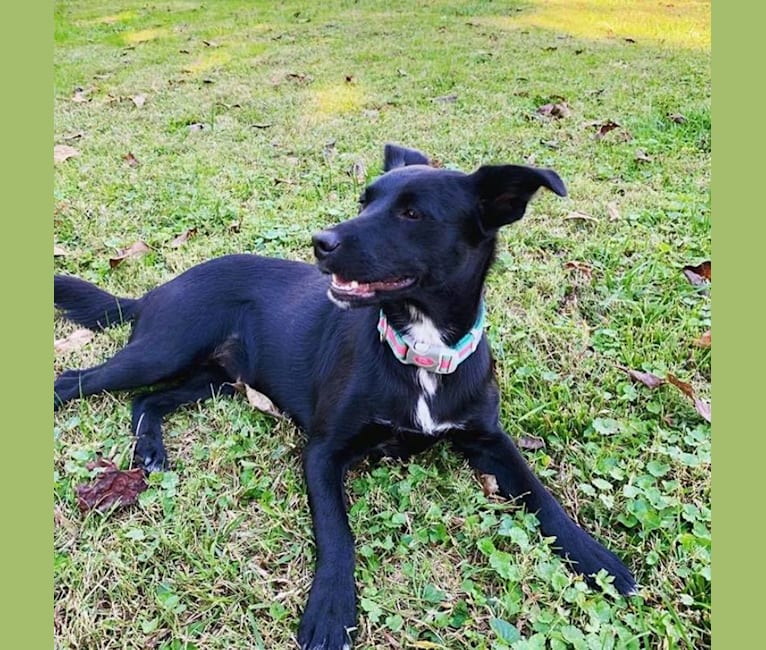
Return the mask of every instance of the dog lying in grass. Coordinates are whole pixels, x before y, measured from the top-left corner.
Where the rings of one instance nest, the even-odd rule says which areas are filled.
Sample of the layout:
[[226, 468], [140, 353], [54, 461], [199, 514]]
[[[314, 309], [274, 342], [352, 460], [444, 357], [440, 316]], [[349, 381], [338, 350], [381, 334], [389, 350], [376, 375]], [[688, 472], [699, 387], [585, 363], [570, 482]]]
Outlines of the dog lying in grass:
[[357, 613], [354, 579], [354, 545], [344, 501], [344, 477], [349, 466], [370, 454], [406, 458], [445, 440], [479, 472], [495, 476], [500, 496], [520, 500], [539, 520], [542, 534], [556, 538], [556, 550], [587, 578], [606, 569], [620, 594], [633, 594], [637, 583], [621, 561], [574, 522], [535, 476], [499, 422], [499, 391], [484, 330], [484, 281], [494, 256], [498, 229], [522, 218], [529, 200], [541, 186], [564, 197], [566, 187], [554, 171], [513, 165], [483, 166], [471, 174], [430, 167], [428, 157], [417, 151], [387, 144], [383, 174], [362, 192], [358, 216], [313, 235], [316, 265], [250, 255], [230, 255], [202, 263], [137, 299], [119, 298], [75, 277], [56, 276], [54, 301], [66, 318], [87, 328], [100, 329], [126, 320], [135, 322], [129, 343], [101, 366], [63, 372], [54, 383], [54, 409], [73, 399], [102, 392], [156, 387], [133, 396], [132, 417], [137, 462], [148, 471], [162, 470], [168, 464], [161, 431], [162, 419], [182, 405], [233, 391], [232, 383], [242, 382], [265, 394], [308, 435], [303, 460], [316, 545], [315, 575], [298, 632], [298, 643], [305, 650], [339, 650], [350, 647]]

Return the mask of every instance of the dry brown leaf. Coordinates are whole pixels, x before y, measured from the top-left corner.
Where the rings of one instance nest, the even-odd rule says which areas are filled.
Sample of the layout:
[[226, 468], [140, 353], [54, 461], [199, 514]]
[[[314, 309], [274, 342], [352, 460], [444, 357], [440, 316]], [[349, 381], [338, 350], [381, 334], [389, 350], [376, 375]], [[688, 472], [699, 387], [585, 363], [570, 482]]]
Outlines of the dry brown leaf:
[[126, 259], [130, 258], [143, 256], [152, 250], [144, 241], [137, 241], [129, 247], [123, 250], [116, 256], [109, 259], [110, 268], [115, 268]]
[[80, 155], [80, 151], [68, 145], [54, 145], [54, 163], [58, 163], [66, 161], [70, 158], [75, 157]]
[[80, 348], [84, 346], [93, 339], [94, 335], [95, 335], [93, 331], [88, 329], [77, 329], [66, 337], [54, 341], [54, 352], [57, 354], [64, 354]]
[[177, 248], [181, 246], [185, 243], [191, 238], [197, 235], [197, 228], [195, 227], [189, 229], [172, 240], [168, 245], [173, 248]]
[[564, 217], [565, 220], [580, 220], [589, 221], [593, 222], [598, 223], [598, 219], [592, 216], [582, 212], [578, 211], [573, 211]]
[[653, 161], [653, 159], [641, 149], [638, 149], [635, 154], [634, 159], [637, 162], [643, 162], [648, 163]]
[[65, 256], [69, 254], [68, 251], [61, 246], [56, 244], [54, 244], [53, 251], [53, 255], [54, 257], [58, 257]]
[[691, 284], [695, 286], [699, 286], [711, 281], [712, 277], [712, 268], [711, 261], [707, 260], [695, 266], [689, 265], [683, 267], [683, 272]]
[[352, 165], [349, 171], [349, 175], [358, 183], [361, 184], [365, 182], [367, 173], [366, 166], [362, 160], [356, 160]]
[[685, 116], [679, 113], [671, 113], [666, 117], [671, 121], [675, 123], [682, 124], [686, 122], [687, 120]]
[[694, 405], [696, 410], [699, 415], [709, 423], [713, 422], [712, 421], [711, 402], [703, 400], [695, 396], [694, 400]]
[[127, 165], [134, 168], [138, 166], [140, 162], [136, 158], [132, 152], [129, 152], [123, 156], [123, 160], [125, 161]]
[[479, 480], [482, 486], [485, 497], [489, 497], [498, 493], [499, 491], [499, 486], [497, 482], [496, 476], [491, 474], [479, 474]]
[[527, 435], [523, 435], [518, 439], [517, 443], [518, 447], [522, 449], [533, 450], [538, 450], [546, 447], [545, 443], [543, 439], [535, 436]]
[[269, 397], [258, 391], [241, 381], [238, 381], [232, 384], [235, 389], [244, 393], [251, 407], [259, 411], [277, 418], [286, 419]]
[[578, 271], [589, 278], [592, 276], [592, 266], [584, 262], [573, 260], [565, 263], [564, 266], [565, 269]]
[[558, 103], [548, 103], [541, 106], [537, 109], [537, 113], [545, 117], [549, 117], [559, 119], [565, 118], [571, 116], [571, 112], [565, 100]]
[[142, 108], [146, 101], [147, 97], [143, 94], [139, 94], [130, 97], [130, 98], [134, 105], [138, 108]]
[[664, 383], [663, 379], [651, 373], [632, 369], [622, 366], [616, 366], [621, 370], [627, 373], [633, 380], [638, 382], [651, 389], [655, 389]]
[[616, 202], [609, 202], [606, 207], [608, 216], [610, 221], [616, 221], [620, 219], [620, 215]]
[[143, 469], [134, 469], [126, 471], [118, 469], [112, 461], [101, 458], [95, 463], [89, 463], [87, 467], [91, 470], [96, 469], [102, 470], [90, 484], [80, 484], [76, 488], [78, 506], [83, 513], [93, 510], [103, 513], [108, 511], [115, 506], [124, 507], [136, 502], [138, 495], [148, 487]]
[[612, 120], [606, 120], [608, 121], [594, 123], [591, 125], [598, 127], [596, 134], [594, 135], [594, 139], [599, 140], [603, 138], [607, 134], [611, 131], [615, 129], [620, 128], [621, 125]]
[[707, 348], [711, 347], [711, 330], [708, 330], [702, 334], [699, 338], [694, 341], [694, 345], [698, 347]]
[[704, 418], [707, 422], [711, 422], [711, 403], [703, 400], [697, 396], [692, 386], [688, 383], [682, 381], [670, 373], [667, 373], [666, 377], [668, 382], [675, 386], [688, 397], [691, 399], [698, 414]]
[[85, 90], [79, 87], [75, 89], [72, 98], [71, 96], [71, 101], [78, 103], [82, 103], [91, 101], [91, 99], [87, 96], [89, 91]]

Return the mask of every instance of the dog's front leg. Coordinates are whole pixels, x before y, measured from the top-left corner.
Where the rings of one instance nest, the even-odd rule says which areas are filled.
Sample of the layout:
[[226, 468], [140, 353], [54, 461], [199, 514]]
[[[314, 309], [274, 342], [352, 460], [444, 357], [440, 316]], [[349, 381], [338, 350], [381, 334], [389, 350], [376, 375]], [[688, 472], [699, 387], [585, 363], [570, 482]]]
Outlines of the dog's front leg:
[[464, 430], [457, 433], [453, 438], [453, 445], [466, 456], [472, 466], [481, 473], [495, 475], [501, 495], [510, 499], [521, 498], [529, 512], [535, 513], [540, 523], [541, 532], [546, 536], [556, 537], [555, 551], [572, 562], [575, 570], [589, 577], [603, 569], [614, 577], [614, 585], [619, 592], [626, 595], [635, 593], [636, 583], [630, 572], [618, 557], [594, 539], [568, 516], [560, 505], [534, 474], [508, 435], [501, 430], [489, 431], [472, 431]]
[[354, 578], [354, 542], [347, 517], [343, 484], [346, 470], [350, 459], [347, 454], [322, 438], [309, 442], [304, 454], [304, 467], [316, 545], [315, 575], [298, 632], [298, 640], [302, 650], [348, 650], [351, 646], [351, 635], [356, 623], [356, 600]]

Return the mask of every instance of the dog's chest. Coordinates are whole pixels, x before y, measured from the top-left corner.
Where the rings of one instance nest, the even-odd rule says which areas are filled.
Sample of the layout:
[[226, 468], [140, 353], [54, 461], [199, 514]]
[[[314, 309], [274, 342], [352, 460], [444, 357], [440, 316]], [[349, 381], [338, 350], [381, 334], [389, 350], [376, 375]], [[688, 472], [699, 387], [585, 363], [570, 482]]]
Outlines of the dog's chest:
[[[441, 380], [440, 376], [421, 368], [416, 371], [415, 378], [417, 393], [416, 401], [412, 410], [412, 420], [413, 430], [431, 435], [452, 429], [462, 428], [462, 422], [444, 419], [440, 419], [437, 414], [440, 409], [436, 409]], [[412, 319], [407, 332], [417, 341], [421, 341], [431, 344], [441, 344], [443, 340], [442, 334], [435, 326], [432, 321], [412, 308], [409, 313]]]

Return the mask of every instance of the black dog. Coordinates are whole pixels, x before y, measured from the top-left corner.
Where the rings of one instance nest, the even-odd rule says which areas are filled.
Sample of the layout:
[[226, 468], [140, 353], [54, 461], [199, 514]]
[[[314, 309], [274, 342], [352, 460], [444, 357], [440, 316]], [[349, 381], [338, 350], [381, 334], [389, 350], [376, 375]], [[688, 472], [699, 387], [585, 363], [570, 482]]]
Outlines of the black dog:
[[154, 391], [139, 393], [132, 401], [133, 429], [137, 437], [136, 455], [148, 471], [163, 469], [167, 461], [161, 433], [161, 419], [183, 404], [232, 391], [231, 382], [242, 381], [267, 395], [309, 435], [303, 461], [316, 542], [315, 576], [297, 636], [302, 649], [349, 649], [356, 618], [353, 541], [344, 503], [344, 475], [350, 465], [367, 455], [380, 454], [405, 458], [447, 439], [478, 471], [495, 476], [502, 496], [522, 499], [527, 509], [538, 517], [543, 535], [556, 537], [558, 552], [586, 577], [605, 569], [622, 595], [635, 592], [635, 580], [620, 560], [578, 526], [534, 475], [498, 421], [499, 397], [489, 347], [483, 333], [483, 284], [494, 255], [497, 229], [521, 218], [531, 197], [542, 186], [564, 197], [565, 186], [555, 171], [517, 166], [483, 166], [472, 174], [430, 167], [428, 159], [417, 151], [386, 145], [384, 174], [363, 191], [359, 215], [312, 237], [318, 266], [251, 255], [231, 255], [200, 264], [138, 299], [117, 298], [80, 279], [56, 276], [54, 301], [68, 319], [95, 330], [122, 321], [136, 321], [128, 345], [103, 364], [89, 369], [64, 371], [54, 383], [54, 408], [81, 395], [159, 385]]

